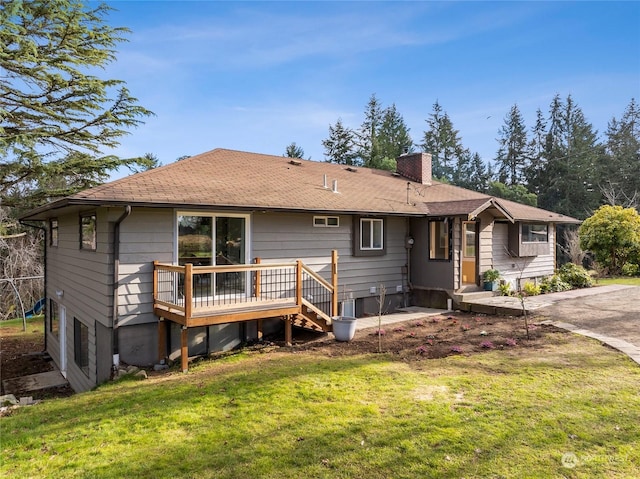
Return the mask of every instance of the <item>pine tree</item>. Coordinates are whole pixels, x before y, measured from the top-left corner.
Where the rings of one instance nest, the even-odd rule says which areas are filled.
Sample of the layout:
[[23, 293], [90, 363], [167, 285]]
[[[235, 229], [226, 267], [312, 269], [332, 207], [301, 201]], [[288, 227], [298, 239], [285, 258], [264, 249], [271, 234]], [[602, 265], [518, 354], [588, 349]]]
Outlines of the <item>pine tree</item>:
[[286, 157], [293, 158], [303, 158], [304, 156], [304, 152], [303, 148], [299, 146], [294, 142], [293, 142], [287, 146], [285, 152], [284, 156]]
[[380, 163], [372, 167], [383, 169], [395, 170], [396, 158], [405, 153], [409, 153], [413, 151], [413, 142], [409, 134], [409, 129], [406, 125], [402, 116], [397, 110], [395, 104], [393, 104], [384, 110], [382, 121], [378, 134], [377, 140]]
[[344, 126], [339, 118], [334, 127], [329, 125], [329, 137], [321, 142], [326, 150], [324, 154], [327, 162], [349, 165], [359, 165], [354, 132], [349, 128]]
[[525, 124], [517, 105], [518, 104], [514, 104], [505, 118], [504, 123], [499, 132], [499, 148], [495, 159], [498, 169], [498, 180], [507, 185], [523, 184], [525, 181], [525, 171], [527, 156], [527, 136]]
[[2, 49], [0, 56], [0, 99], [0, 199], [5, 206], [29, 207], [104, 181], [112, 170], [122, 167], [150, 166], [144, 158], [121, 159], [113, 156], [104, 156], [103, 149], [116, 147], [129, 128], [139, 125], [151, 112], [140, 106], [120, 80], [99, 78], [88, 72], [97, 72], [115, 59], [117, 44], [123, 41], [128, 29], [109, 27], [104, 18], [111, 8], [105, 4], [89, 9], [77, 0], [7, 0], [0, 5], [0, 42]]
[[463, 153], [464, 149], [458, 136], [458, 131], [453, 128], [453, 124], [448, 115], [437, 101], [433, 106], [433, 111], [426, 120], [428, 127], [424, 134], [422, 147], [425, 152], [431, 153], [432, 157], [432, 172], [434, 177], [449, 182], [453, 182], [454, 171], [460, 157]]
[[545, 149], [547, 132], [546, 120], [541, 110], [537, 108], [535, 125], [532, 129], [532, 138], [529, 143], [528, 147], [527, 160], [525, 168], [525, 181], [529, 191], [538, 194], [540, 190], [541, 174], [546, 165]]
[[375, 94], [372, 94], [365, 109], [365, 118], [357, 134], [358, 142], [358, 155], [363, 166], [373, 168], [377, 168], [382, 163], [382, 159], [379, 142], [379, 135], [383, 120], [384, 113], [380, 102], [377, 98]]
[[640, 108], [633, 98], [618, 121], [615, 117], [609, 122], [606, 134], [606, 159], [600, 170], [600, 177], [607, 185], [600, 184], [601, 188], [609, 188], [624, 202], [633, 202], [634, 196], [636, 200], [640, 194]]

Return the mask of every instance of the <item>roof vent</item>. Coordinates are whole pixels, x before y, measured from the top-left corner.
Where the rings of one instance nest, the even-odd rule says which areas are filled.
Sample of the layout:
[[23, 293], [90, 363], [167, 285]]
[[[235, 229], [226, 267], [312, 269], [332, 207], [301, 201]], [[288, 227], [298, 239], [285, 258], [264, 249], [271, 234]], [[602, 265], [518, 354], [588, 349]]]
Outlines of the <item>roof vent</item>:
[[323, 188], [327, 189], [328, 187], [327, 179], [327, 175], [325, 173], [323, 176]]
[[291, 164], [296, 166], [300, 166], [302, 163], [301, 161], [293, 159], [292, 159], [288, 162]]
[[332, 190], [334, 193], [338, 193], [338, 180], [336, 179], [337, 180], [333, 180], [333, 186]]
[[348, 171], [353, 172], [357, 172], [357, 168], [350, 166], [349, 166], [345, 168]]

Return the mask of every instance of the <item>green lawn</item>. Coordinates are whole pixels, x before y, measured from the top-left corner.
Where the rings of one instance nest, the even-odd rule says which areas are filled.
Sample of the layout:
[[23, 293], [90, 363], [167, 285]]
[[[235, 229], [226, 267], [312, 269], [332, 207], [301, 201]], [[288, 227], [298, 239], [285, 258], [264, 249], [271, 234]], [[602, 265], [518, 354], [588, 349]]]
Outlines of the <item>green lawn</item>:
[[599, 285], [620, 284], [627, 285], [640, 286], [640, 277], [614, 277], [612, 278], [606, 278], [598, 279], [596, 283]]
[[626, 357], [591, 340], [559, 332], [540, 345], [437, 360], [401, 362], [388, 355], [324, 356], [311, 352], [247, 352], [220, 360], [197, 363], [188, 374], [175, 372], [138, 381], [126, 380], [105, 385], [97, 390], [16, 410], [11, 416], [0, 418], [1, 458], [0, 476], [4, 478], [261, 478], [552, 478], [628, 478], [640, 475], [640, 368]]

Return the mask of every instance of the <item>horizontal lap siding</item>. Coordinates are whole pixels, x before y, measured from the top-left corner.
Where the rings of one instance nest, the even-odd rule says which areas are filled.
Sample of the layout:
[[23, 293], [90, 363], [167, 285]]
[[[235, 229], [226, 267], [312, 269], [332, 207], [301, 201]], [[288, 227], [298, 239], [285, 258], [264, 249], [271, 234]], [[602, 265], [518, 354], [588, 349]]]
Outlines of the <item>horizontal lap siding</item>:
[[130, 216], [123, 221], [120, 227], [118, 306], [118, 326], [157, 322], [157, 318], [153, 313], [153, 260], [168, 263], [173, 263], [174, 235], [174, 212], [170, 209], [164, 209], [134, 208]]
[[[79, 213], [74, 213], [58, 217], [58, 247], [47, 246], [47, 296], [66, 308], [66, 332], [67, 378], [74, 389], [78, 391], [89, 389], [96, 385], [96, 342], [95, 337], [96, 321], [111, 328], [111, 313], [113, 301], [111, 290], [113, 279], [112, 252], [111, 244], [112, 226], [109, 210], [103, 208], [86, 212], [96, 212], [96, 251], [80, 250], [80, 240]], [[89, 377], [75, 364], [74, 349], [74, 317], [88, 326]], [[60, 342], [61, 338], [56, 338], [48, 332], [47, 350], [59, 367]], [[57, 292], [63, 292], [59, 298]]]
[[513, 286], [517, 286], [517, 280], [521, 277], [524, 279], [537, 278], [554, 274], [555, 264], [554, 250], [555, 236], [555, 230], [554, 225], [549, 224], [549, 254], [527, 257], [515, 258], [507, 256], [506, 249], [508, 245], [508, 225], [504, 223], [496, 223], [494, 227], [493, 239], [494, 241], [493, 253], [494, 261], [494, 267], [500, 271], [503, 278], [509, 281]]
[[253, 243], [252, 256], [261, 258], [262, 262], [286, 262], [300, 259], [327, 280], [331, 278], [330, 260], [332, 250], [337, 249], [339, 257], [338, 261], [339, 301], [350, 297], [357, 298], [371, 296], [370, 289], [384, 283], [388, 293], [396, 293], [396, 285], [402, 285], [402, 268], [406, 263], [406, 255], [404, 246], [405, 230], [405, 219], [396, 217], [387, 217], [385, 221], [386, 235], [386, 254], [382, 256], [358, 257], [352, 255], [353, 236], [352, 238], [353, 218], [348, 215], [340, 215], [339, 220], [339, 227], [313, 227], [313, 214], [285, 214], [259, 213], [253, 215], [252, 227]]

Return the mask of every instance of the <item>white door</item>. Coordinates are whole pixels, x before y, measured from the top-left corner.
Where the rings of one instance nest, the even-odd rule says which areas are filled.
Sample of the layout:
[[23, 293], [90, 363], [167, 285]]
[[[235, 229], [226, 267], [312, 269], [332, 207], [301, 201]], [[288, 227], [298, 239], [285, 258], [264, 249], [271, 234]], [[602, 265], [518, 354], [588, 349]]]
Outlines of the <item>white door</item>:
[[67, 347], [66, 322], [66, 309], [63, 305], [59, 305], [59, 330], [60, 352], [60, 362], [59, 360], [61, 374], [66, 378], [67, 360], [67, 356], [66, 351]]

